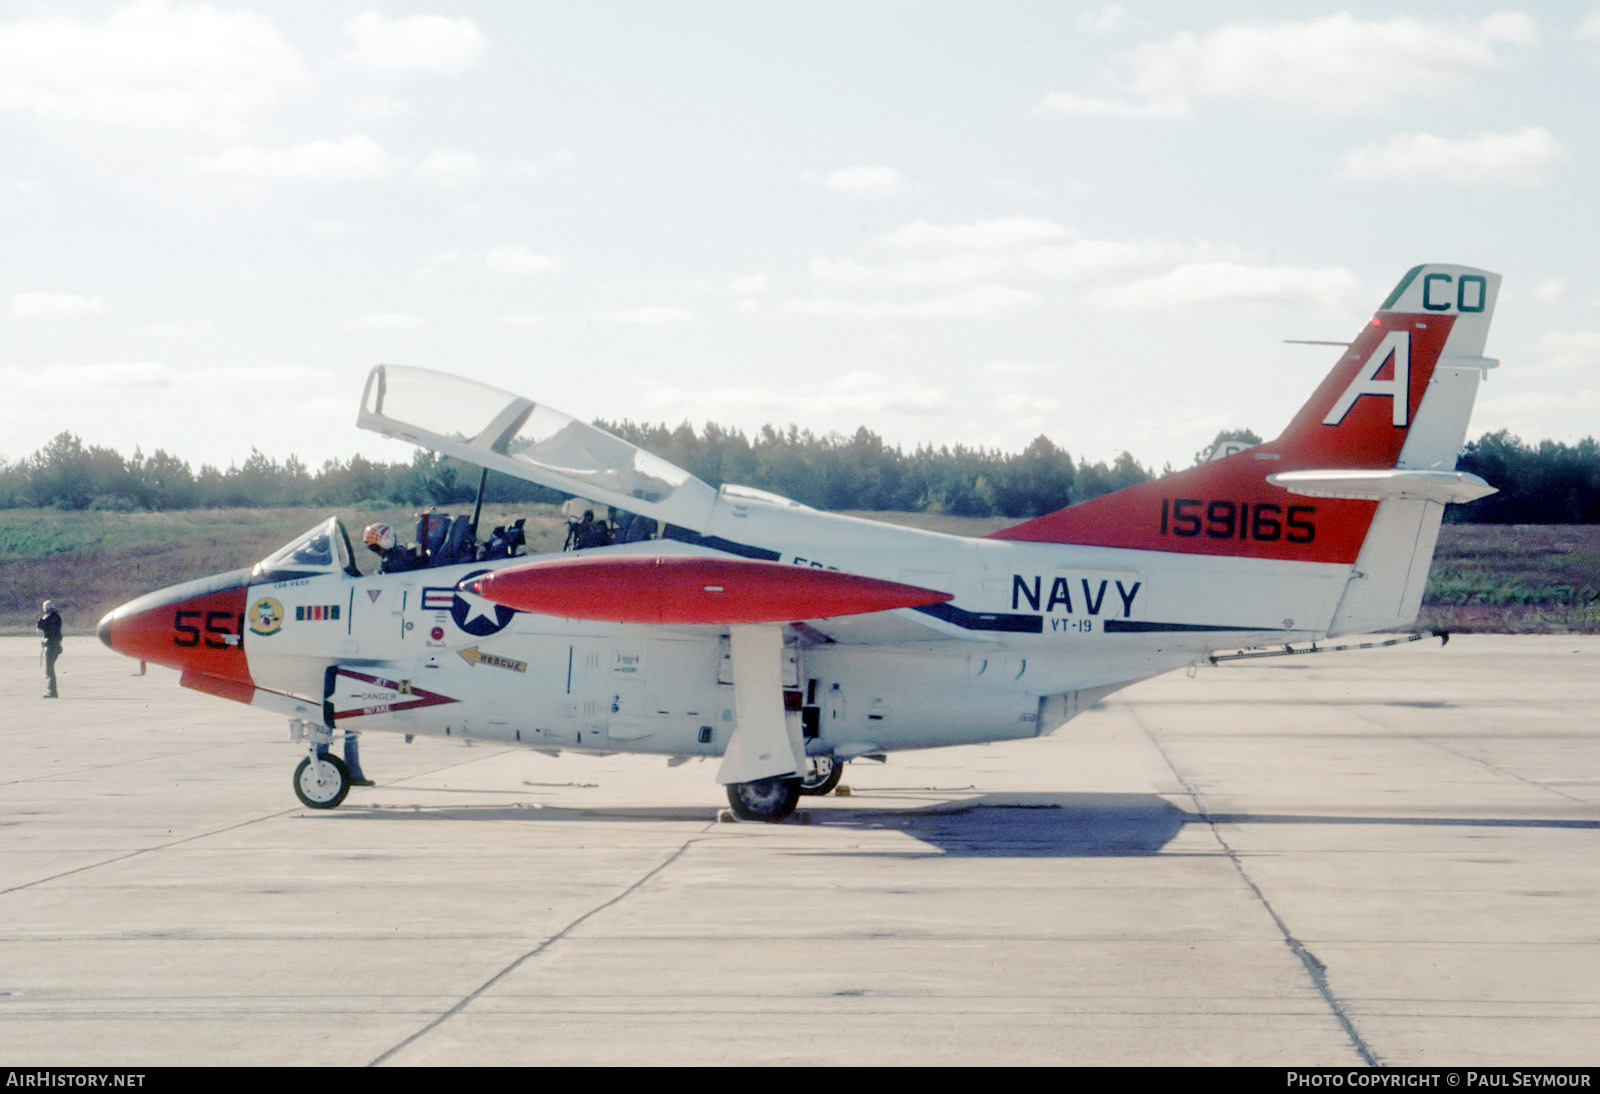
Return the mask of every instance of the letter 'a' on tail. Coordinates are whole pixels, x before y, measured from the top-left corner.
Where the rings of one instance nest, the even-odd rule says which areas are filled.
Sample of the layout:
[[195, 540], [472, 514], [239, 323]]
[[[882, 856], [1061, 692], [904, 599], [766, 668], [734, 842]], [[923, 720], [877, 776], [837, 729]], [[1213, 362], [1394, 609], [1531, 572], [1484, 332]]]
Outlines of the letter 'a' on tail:
[[1498, 362], [1482, 356], [1501, 276], [1463, 266], [1428, 264], [1408, 271], [1280, 436], [1271, 441], [992, 533], [998, 539], [1122, 548], [1206, 556], [1336, 564], [1352, 567], [1351, 580], [1327, 629], [1331, 636], [1411, 624], [1416, 617], [1445, 503], [1469, 501], [1494, 491], [1484, 480], [1454, 470], [1480, 380]]

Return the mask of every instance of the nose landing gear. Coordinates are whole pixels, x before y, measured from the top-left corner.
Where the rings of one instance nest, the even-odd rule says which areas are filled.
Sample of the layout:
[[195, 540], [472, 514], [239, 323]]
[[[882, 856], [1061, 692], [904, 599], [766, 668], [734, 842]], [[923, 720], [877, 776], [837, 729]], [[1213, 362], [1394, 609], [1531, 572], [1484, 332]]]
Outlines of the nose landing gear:
[[351, 784], [351, 774], [342, 760], [333, 755], [313, 755], [302, 760], [294, 772], [293, 783], [295, 792], [302, 804], [315, 809], [333, 809], [343, 802], [349, 791]]

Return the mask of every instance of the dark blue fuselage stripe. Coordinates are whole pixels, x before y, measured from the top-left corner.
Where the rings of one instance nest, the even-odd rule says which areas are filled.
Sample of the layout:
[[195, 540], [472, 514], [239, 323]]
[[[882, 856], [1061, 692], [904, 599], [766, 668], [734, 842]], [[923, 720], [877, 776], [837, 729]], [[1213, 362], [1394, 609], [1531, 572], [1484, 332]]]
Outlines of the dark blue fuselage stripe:
[[[946, 602], [912, 609], [967, 630], [1021, 633], [1043, 633], [1043, 618], [1038, 615], [983, 613], [969, 612]], [[726, 553], [759, 560], [780, 561], [782, 556], [779, 552], [740, 543], [713, 536], [705, 536], [680, 526], [667, 525], [663, 532], [663, 538], [703, 546]]]
[[[911, 609], [967, 630], [1014, 633], [1042, 633], [1044, 629], [1042, 615], [990, 613], [978, 613], [959, 608], [950, 603], [940, 603]], [[1258, 626], [1191, 624], [1108, 619], [1101, 622], [1104, 633], [1249, 632], [1269, 629]], [[780, 561], [782, 556], [779, 552], [743, 544], [713, 536], [704, 536], [679, 526], [667, 525], [662, 537], [753, 559]]]
[[969, 630], [1027, 633], [1043, 633], [1043, 618], [1039, 615], [976, 613], [961, 609], [947, 602], [916, 607], [911, 609]]
[[1108, 633], [1195, 632], [1227, 632], [1258, 631], [1269, 629], [1259, 626], [1214, 625], [1168, 623], [1109, 619], [1104, 621], [1103, 629]]
[[704, 536], [683, 527], [669, 524], [663, 529], [662, 538], [706, 547], [722, 552], [756, 560], [778, 561], [782, 558], [779, 552], [743, 544], [713, 536]]

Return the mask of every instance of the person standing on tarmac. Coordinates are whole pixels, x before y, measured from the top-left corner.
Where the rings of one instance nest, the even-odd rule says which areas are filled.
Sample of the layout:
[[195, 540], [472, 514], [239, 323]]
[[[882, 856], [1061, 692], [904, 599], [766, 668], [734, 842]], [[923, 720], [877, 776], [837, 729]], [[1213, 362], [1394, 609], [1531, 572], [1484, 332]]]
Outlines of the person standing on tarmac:
[[41, 617], [36, 623], [36, 627], [41, 633], [41, 638], [47, 688], [43, 698], [53, 699], [58, 697], [57, 679], [55, 669], [56, 661], [62, 651], [62, 619], [52, 600], [45, 600], [42, 605]]
[[[355, 786], [371, 787], [375, 785], [375, 781], [366, 776], [361, 766], [356, 732], [346, 730], [344, 734], [343, 755], [345, 764], [350, 776], [350, 785]], [[328, 751], [327, 746], [319, 746], [317, 750], [320, 755], [326, 755]]]

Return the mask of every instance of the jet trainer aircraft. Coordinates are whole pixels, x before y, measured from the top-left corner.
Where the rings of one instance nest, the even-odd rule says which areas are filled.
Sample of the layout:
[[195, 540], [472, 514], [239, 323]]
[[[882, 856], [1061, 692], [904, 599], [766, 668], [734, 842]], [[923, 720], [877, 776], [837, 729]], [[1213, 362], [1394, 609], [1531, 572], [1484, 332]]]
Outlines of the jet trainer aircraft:
[[333, 517], [253, 567], [164, 589], [116, 608], [98, 627], [111, 649], [181, 670], [182, 686], [288, 715], [294, 737], [310, 743], [293, 784], [307, 806], [332, 809], [346, 797], [351, 774], [327, 748], [336, 731], [445, 735], [561, 750], [721, 759], [718, 775], [739, 818], [773, 821], [790, 815], [801, 793], [831, 790], [844, 762], [890, 751], [1047, 735], [1116, 689], [1222, 651], [1406, 627], [1416, 618], [1444, 506], [1494, 492], [1481, 478], [1454, 470], [1479, 381], [1497, 362], [1482, 355], [1501, 277], [1466, 267], [1426, 264], [1407, 273], [1278, 438], [972, 540], [826, 513], [755, 489], [710, 485], [614, 436], [532, 401], [473, 381], [416, 368], [378, 365], [368, 376], [358, 426], [657, 521], [658, 537], [553, 555], [483, 558], [395, 573], [361, 573], [340, 521]]

